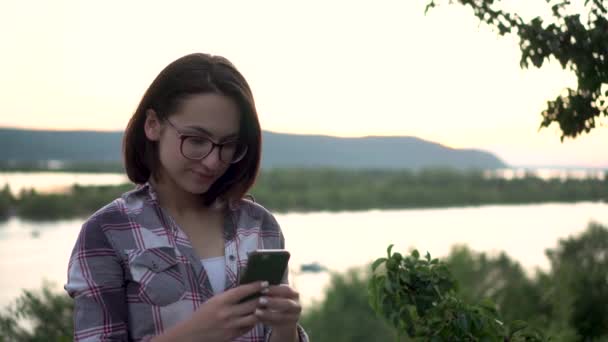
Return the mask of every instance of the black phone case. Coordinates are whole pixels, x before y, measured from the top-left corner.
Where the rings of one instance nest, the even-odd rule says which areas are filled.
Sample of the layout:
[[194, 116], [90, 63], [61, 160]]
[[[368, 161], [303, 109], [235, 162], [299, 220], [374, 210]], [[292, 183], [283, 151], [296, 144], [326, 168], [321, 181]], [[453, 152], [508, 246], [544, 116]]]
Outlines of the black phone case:
[[[288, 262], [291, 254], [285, 250], [269, 250], [257, 250], [249, 253], [247, 265], [240, 278], [239, 283], [241, 285], [257, 281], [268, 281], [270, 285], [279, 285], [288, 269]], [[245, 298], [240, 302], [243, 302], [259, 296], [259, 293]]]

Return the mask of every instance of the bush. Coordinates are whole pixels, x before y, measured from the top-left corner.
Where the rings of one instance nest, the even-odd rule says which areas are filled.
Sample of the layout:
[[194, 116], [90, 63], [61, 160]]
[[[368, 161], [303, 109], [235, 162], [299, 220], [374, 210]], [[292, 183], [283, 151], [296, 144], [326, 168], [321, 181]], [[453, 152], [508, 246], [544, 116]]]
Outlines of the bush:
[[5, 220], [10, 216], [13, 205], [15, 200], [11, 193], [10, 189], [8, 185], [4, 185], [6, 186], [0, 192], [0, 220]]
[[[0, 341], [23, 342], [71, 341], [73, 334], [73, 300], [65, 294], [55, 294], [49, 289], [48, 285], [44, 285], [41, 291], [37, 293], [25, 289], [21, 295], [12, 305], [5, 309], [6, 313], [0, 313]], [[24, 325], [29, 326], [25, 329]]]
[[368, 277], [367, 273], [360, 269], [353, 269], [343, 274], [333, 274], [329, 286], [326, 291], [324, 301], [313, 306], [302, 318], [302, 323], [312, 341], [319, 342], [346, 342], [387, 341], [394, 340], [396, 335], [394, 330], [379, 318], [375, 314], [368, 303], [367, 294], [367, 285]]

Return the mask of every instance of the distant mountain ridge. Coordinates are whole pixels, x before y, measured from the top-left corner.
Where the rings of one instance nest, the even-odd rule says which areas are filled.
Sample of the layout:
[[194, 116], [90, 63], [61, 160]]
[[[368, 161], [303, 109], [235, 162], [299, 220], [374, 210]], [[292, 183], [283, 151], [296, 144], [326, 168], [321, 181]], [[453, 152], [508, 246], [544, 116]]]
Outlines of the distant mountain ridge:
[[[439, 167], [491, 169], [502, 168], [507, 166], [500, 158], [489, 152], [476, 149], [455, 149], [414, 137], [381, 137], [375, 136], [356, 138], [344, 138], [320, 135], [301, 135], [277, 133], [264, 131], [262, 168], [291, 167], [379, 168], [386, 169]], [[122, 132], [30, 130], [22, 129], [0, 128], [0, 161], [24, 161], [57, 160], [73, 162], [120, 162], [121, 156]]]

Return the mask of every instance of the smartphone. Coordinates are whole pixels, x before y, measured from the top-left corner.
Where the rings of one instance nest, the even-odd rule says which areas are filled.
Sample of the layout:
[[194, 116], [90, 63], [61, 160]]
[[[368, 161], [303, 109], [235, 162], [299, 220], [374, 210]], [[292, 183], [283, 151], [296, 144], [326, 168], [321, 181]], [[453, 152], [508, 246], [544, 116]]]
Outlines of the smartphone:
[[[279, 285], [288, 269], [288, 262], [291, 254], [286, 250], [280, 249], [258, 249], [248, 254], [248, 259], [247, 264], [239, 279], [239, 285], [241, 285], [257, 281], [268, 281], [270, 285]], [[240, 301], [243, 302], [259, 296], [261, 294], [257, 294], [245, 298]]]

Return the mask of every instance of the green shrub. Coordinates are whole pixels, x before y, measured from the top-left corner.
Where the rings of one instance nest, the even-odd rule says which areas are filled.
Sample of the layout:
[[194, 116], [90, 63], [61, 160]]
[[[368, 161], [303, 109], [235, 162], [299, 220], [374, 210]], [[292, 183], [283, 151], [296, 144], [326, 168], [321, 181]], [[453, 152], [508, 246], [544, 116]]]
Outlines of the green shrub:
[[5, 342], [23, 342], [72, 341], [73, 331], [73, 300], [65, 294], [55, 294], [49, 289], [48, 285], [44, 285], [41, 291], [36, 293], [25, 289], [22, 294], [13, 304], [6, 308], [4, 313], [0, 313], [0, 341]]

